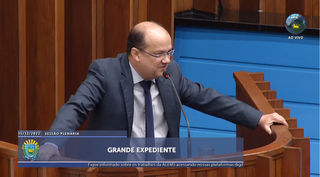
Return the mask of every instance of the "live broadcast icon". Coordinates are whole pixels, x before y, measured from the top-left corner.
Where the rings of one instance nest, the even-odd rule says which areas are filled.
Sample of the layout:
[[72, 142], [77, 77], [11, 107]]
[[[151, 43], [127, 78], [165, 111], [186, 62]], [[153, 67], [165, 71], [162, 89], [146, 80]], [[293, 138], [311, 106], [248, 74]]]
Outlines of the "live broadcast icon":
[[302, 15], [298, 14], [293, 14], [287, 17], [286, 22], [285, 26], [289, 33], [294, 34], [296, 35], [301, 33], [305, 30], [306, 26], [306, 21], [304, 17]]

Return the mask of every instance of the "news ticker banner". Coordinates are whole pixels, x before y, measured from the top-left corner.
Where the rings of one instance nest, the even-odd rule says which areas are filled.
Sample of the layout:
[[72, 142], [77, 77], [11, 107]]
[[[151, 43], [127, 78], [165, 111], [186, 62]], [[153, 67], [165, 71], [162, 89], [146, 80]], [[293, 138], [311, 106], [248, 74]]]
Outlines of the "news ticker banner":
[[101, 161], [96, 161], [90, 162], [92, 161], [82, 162], [75, 161], [71, 162], [60, 161], [52, 162], [44, 162], [31, 161], [27, 162], [19, 162], [18, 165], [20, 167], [88, 167], [105, 168], [110, 167], [108, 168], [125, 167], [206, 167], [204, 168], [213, 167], [229, 167], [234, 168], [243, 167], [244, 164], [243, 161], [188, 161], [162, 161], [164, 162], [158, 161], [148, 162], [126, 161], [128, 162], [108, 161], [105, 162]]
[[[35, 131], [18, 131], [18, 138], [19, 152], [18, 161], [19, 167], [88, 167], [92, 166], [105, 167], [169, 167], [163, 164], [171, 164], [171, 167], [182, 167], [187, 165], [197, 167], [219, 166], [222, 167], [240, 167], [243, 162], [243, 138], [152, 138], [126, 138], [126, 131], [85, 131], [63, 132]], [[61, 156], [52, 158], [48, 161], [40, 161], [39, 155], [46, 155], [38, 151], [46, 152], [46, 144], [50, 144], [58, 147]]]

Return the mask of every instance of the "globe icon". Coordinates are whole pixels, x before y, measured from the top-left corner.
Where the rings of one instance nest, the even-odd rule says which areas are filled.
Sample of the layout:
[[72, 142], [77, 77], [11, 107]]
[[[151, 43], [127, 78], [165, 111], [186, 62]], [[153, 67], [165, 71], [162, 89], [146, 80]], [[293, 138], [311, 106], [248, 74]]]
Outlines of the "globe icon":
[[288, 17], [286, 20], [286, 24], [285, 26], [289, 33], [290, 32], [292, 34], [298, 34], [302, 33], [305, 29], [306, 27], [306, 23], [305, 19], [302, 15], [298, 14], [293, 14], [289, 16]]

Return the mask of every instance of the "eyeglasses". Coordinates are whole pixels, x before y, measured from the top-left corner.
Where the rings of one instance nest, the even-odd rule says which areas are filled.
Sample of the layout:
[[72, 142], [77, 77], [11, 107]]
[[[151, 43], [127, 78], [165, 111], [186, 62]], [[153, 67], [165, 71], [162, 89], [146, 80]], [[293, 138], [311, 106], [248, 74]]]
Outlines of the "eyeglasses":
[[157, 58], [157, 59], [161, 58], [162, 59], [166, 57], [164, 56], [169, 56], [169, 57], [173, 56], [175, 49], [171, 49], [171, 50], [165, 53], [157, 54], [152, 54], [140, 48], [136, 48], [139, 50], [141, 50], [141, 51], [146, 53], [153, 57]]

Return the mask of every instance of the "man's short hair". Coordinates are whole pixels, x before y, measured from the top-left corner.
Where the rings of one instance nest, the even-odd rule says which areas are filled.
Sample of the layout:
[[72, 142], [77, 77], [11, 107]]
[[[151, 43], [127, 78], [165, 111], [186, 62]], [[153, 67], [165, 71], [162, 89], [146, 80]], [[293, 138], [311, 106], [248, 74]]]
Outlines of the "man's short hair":
[[[130, 32], [128, 37], [127, 44], [127, 54], [130, 55], [131, 55], [131, 49], [134, 47], [138, 48], [143, 49], [146, 47], [145, 38], [145, 31], [143, 30], [138, 30], [137, 28], [133, 27]], [[150, 21], [150, 22], [155, 24], [163, 28], [164, 28], [161, 24], [153, 21]]]
[[144, 38], [145, 36], [145, 32], [141, 30], [139, 30], [135, 28], [133, 28], [130, 32], [128, 37], [127, 44], [127, 54], [130, 55], [131, 55], [131, 49], [134, 47], [138, 48], [142, 48], [142, 49], [146, 46]]

